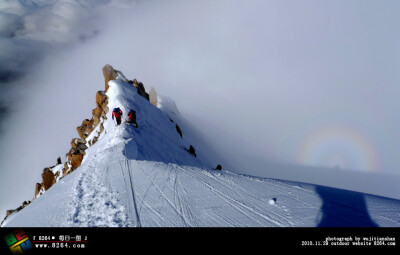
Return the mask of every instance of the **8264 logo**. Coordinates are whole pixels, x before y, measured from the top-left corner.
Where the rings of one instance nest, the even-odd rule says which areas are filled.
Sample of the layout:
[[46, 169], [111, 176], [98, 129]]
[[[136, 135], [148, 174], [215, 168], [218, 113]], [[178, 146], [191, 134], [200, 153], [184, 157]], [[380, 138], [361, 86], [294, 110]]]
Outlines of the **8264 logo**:
[[13, 254], [22, 254], [26, 251], [32, 248], [32, 245], [28, 237], [25, 232], [21, 229], [18, 229], [4, 236], [4, 239], [9, 248]]

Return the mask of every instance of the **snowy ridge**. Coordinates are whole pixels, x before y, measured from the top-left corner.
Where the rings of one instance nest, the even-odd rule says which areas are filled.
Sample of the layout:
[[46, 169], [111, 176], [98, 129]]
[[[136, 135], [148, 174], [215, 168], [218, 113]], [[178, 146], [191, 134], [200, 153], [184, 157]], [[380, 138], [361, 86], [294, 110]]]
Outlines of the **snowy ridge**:
[[[161, 108], [155, 107], [137, 93], [135, 87], [123, 81], [110, 81], [107, 93], [109, 99], [108, 108], [121, 107], [125, 117], [130, 108], [136, 109], [138, 128], [128, 124], [115, 126], [110, 111], [104, 124], [105, 131], [101, 135], [97, 143], [88, 149], [81, 166], [58, 182], [50, 189], [21, 211], [10, 215], [2, 225], [6, 227], [196, 227], [296, 227], [341, 226], [355, 227], [400, 226], [400, 201], [391, 199], [307, 184], [260, 178], [213, 170], [217, 163], [214, 156], [194, 133], [169, 101], [161, 98]], [[196, 149], [197, 158], [190, 154], [185, 150], [192, 143]], [[181, 126], [183, 133], [182, 137], [176, 132], [175, 123]]]

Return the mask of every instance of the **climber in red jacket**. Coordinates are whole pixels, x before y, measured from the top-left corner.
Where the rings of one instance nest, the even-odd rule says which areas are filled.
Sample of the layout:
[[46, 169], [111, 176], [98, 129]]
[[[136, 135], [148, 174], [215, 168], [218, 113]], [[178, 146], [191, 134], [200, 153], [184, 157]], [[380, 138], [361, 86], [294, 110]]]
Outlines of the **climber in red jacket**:
[[117, 125], [119, 125], [121, 124], [121, 118], [123, 114], [122, 110], [118, 107], [116, 109], [115, 107], [112, 113], [112, 118], [113, 120], [115, 116], [117, 123]]
[[136, 121], [136, 111], [135, 111], [132, 109], [130, 109], [128, 115], [129, 118], [128, 123], [129, 123], [133, 124], [137, 129], [138, 127], [138, 125]]

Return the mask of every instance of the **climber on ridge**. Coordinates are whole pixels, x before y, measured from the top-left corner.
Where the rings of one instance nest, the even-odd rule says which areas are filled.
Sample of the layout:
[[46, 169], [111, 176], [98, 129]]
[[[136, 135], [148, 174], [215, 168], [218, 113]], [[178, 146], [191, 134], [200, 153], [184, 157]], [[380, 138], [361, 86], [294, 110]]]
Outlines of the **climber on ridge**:
[[136, 121], [136, 111], [135, 111], [132, 109], [130, 109], [128, 114], [128, 118], [129, 118], [127, 122], [134, 125], [137, 129], [138, 127], [138, 125]]
[[116, 109], [115, 107], [112, 114], [112, 118], [113, 120], [115, 116], [117, 123], [117, 125], [119, 125], [121, 124], [121, 118], [123, 114], [122, 110], [118, 107]]

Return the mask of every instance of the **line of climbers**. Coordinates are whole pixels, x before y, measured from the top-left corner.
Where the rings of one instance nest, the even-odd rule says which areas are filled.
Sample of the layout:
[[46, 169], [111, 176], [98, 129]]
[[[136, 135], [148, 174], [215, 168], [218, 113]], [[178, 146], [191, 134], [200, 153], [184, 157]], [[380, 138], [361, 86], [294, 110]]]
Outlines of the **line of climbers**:
[[[136, 121], [136, 111], [135, 111], [132, 109], [130, 109], [128, 113], [128, 120], [126, 120], [126, 123], [133, 124], [137, 129], [138, 127], [138, 125]], [[116, 108], [114, 108], [112, 114], [112, 118], [113, 120], [115, 116], [115, 118], [118, 126], [119, 125], [121, 124], [121, 119], [123, 114], [122, 110], [118, 107]], [[184, 149], [196, 157], [197, 156], [194, 148], [191, 144], [188, 150], [187, 148]], [[220, 170], [222, 169], [221, 165], [217, 165], [217, 167], [213, 170]], [[180, 129], [177, 128], [178, 134], [179, 132], [181, 137], [182, 137], [182, 133], [181, 133]]]
[[[132, 109], [130, 109], [128, 113], [128, 121], [127, 119], [126, 123], [133, 124], [137, 129], [138, 127], [138, 125], [136, 121], [136, 111], [135, 111]], [[122, 110], [118, 107], [116, 108], [114, 108], [112, 114], [112, 118], [113, 120], [115, 116], [115, 118], [118, 126], [119, 125], [121, 124], [121, 119], [123, 114]]]

